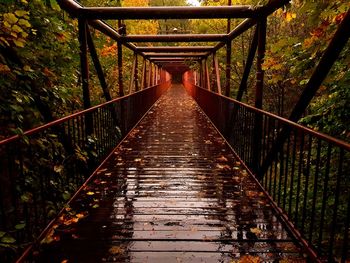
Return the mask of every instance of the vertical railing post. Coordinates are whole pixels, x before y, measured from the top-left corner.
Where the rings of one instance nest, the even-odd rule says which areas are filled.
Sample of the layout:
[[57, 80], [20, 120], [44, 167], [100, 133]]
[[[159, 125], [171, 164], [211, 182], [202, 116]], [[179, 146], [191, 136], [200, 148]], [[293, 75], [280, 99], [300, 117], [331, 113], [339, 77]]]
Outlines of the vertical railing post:
[[225, 96], [229, 97], [230, 95], [231, 71], [231, 59], [232, 47], [232, 43], [231, 41], [227, 41], [226, 46], [226, 79], [225, 92]]
[[[87, 109], [91, 107], [90, 97], [89, 84], [89, 67], [87, 55], [87, 23], [85, 19], [79, 19], [78, 23], [79, 31], [80, 54], [81, 70], [82, 87], [83, 93], [83, 101], [84, 109]], [[85, 126], [86, 134], [89, 135], [92, 133], [93, 129], [92, 117], [90, 113], [86, 115], [86, 119]]]
[[[257, 63], [256, 84], [256, 88], [255, 107], [262, 110], [263, 102], [263, 91], [264, 71], [262, 67], [264, 60], [265, 53], [266, 47], [266, 18], [265, 18], [258, 22], [258, 46]], [[262, 135], [262, 126], [263, 122], [262, 115], [256, 112], [254, 120], [253, 143], [252, 147], [251, 147], [253, 159], [252, 160], [253, 162], [252, 166], [255, 173], [259, 170], [260, 167]]]

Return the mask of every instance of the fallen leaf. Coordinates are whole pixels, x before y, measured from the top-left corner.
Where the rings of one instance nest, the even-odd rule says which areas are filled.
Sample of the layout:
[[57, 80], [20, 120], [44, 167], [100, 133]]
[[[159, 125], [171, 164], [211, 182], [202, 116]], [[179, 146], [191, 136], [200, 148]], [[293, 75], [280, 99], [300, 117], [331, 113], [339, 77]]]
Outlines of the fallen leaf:
[[107, 170], [106, 168], [104, 169], [102, 169], [98, 171], [97, 170], [97, 174], [99, 174]]
[[252, 191], [246, 191], [246, 196], [251, 197], [256, 197], [260, 194], [258, 192]]
[[241, 263], [258, 263], [262, 262], [260, 258], [261, 257], [246, 255], [242, 257], [241, 257], [238, 262]]
[[221, 156], [217, 158], [217, 161], [220, 162], [228, 162], [228, 160], [225, 156]]
[[213, 143], [209, 140], [205, 140], [204, 143], [210, 145], [208, 144], [212, 144]]
[[258, 228], [250, 228], [250, 231], [255, 234], [257, 235], [261, 234], [262, 230]]
[[216, 164], [216, 168], [221, 169], [219, 170], [230, 171], [231, 169], [229, 165]]
[[89, 196], [96, 194], [94, 192], [90, 191], [85, 194], [89, 195], [91, 195]]
[[114, 246], [109, 249], [109, 253], [113, 255], [116, 255], [124, 253], [124, 249], [118, 246]]
[[80, 219], [86, 217], [84, 216], [87, 216], [82, 213], [78, 213], [77, 215], [76, 213], [76, 217]]

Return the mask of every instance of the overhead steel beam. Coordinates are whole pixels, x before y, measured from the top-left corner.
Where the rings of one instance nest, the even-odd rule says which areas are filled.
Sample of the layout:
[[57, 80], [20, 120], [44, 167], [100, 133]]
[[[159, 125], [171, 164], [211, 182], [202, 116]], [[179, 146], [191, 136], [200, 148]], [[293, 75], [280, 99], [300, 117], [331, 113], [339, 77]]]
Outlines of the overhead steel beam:
[[121, 40], [125, 42], [210, 42], [225, 41], [227, 37], [227, 34], [170, 34], [168, 35], [133, 35], [121, 36]]
[[188, 65], [184, 62], [186, 61], [176, 61], [178, 62], [174, 61], [154, 61], [155, 64], [162, 65], [162, 66], [165, 65], [173, 65], [175, 66]]
[[214, 47], [212, 46], [166, 46], [161, 46], [157, 47], [138, 47], [135, 49], [139, 52], [159, 52], [176, 53], [183, 52], [181, 53], [188, 52], [208, 52], [212, 51]]
[[198, 60], [201, 58], [194, 58], [194, 59], [182, 57], [183, 58], [179, 57], [165, 57], [161, 58], [150, 58], [149, 60], [153, 62], [158, 61], [187, 61], [194, 60]]
[[208, 54], [206, 53], [144, 53], [144, 56], [147, 58], [166, 57], [204, 57]]
[[[80, 16], [86, 19], [120, 19], [124, 20], [155, 19], [199, 19], [222, 18], [250, 18], [259, 16], [259, 9], [248, 5], [240, 6], [208, 6], [204, 7], [182, 6], [160, 7], [85, 7], [79, 10]], [[60, 0], [63, 1], [73, 1], [71, 0]]]
[[80, 12], [81, 16], [87, 19], [116, 19], [116, 18], [125, 20], [146, 19], [200, 19], [207, 18], [205, 19], [216, 18], [245, 18], [258, 17], [258, 11], [249, 5], [245, 6], [224, 6], [190, 7], [151, 7], [85, 7]]
[[155, 64], [166, 65], [187, 65], [183, 62], [185, 61], [154, 61]]

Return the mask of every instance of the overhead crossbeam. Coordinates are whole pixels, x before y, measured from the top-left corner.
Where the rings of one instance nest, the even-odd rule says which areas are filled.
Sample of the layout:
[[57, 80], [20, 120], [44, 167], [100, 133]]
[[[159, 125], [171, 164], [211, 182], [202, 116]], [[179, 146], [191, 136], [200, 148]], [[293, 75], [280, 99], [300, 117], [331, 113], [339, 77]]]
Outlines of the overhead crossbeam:
[[195, 60], [199, 60], [199, 58], [194, 57], [188, 58], [190, 57], [164, 57], [160, 58], [150, 58], [149, 60], [153, 62], [158, 61], [186, 61]]
[[[89, 19], [120, 19], [124, 20], [157, 19], [191, 19], [230, 18], [251, 18], [259, 16], [259, 9], [255, 7], [255, 8], [249, 5], [243, 5], [241, 6], [215, 6], [197, 7], [189, 6], [153, 7], [84, 7], [79, 10], [79, 15], [84, 18]], [[60, 0], [63, 1], [73, 1], [71, 0]]]
[[181, 60], [177, 61], [167, 60], [164, 61], [160, 60], [153, 60], [155, 61], [151, 61], [156, 64], [161, 64], [161, 65], [165, 64], [176, 65], [184, 65], [184, 62], [188, 60]]
[[227, 37], [227, 34], [208, 34], [204, 35], [200, 34], [170, 34], [168, 35], [129, 35], [120, 37], [120, 40], [126, 42], [181, 42], [212, 42], [225, 41]]
[[151, 58], [168, 57], [195, 57], [200, 58], [198, 57], [203, 57], [207, 56], [207, 53], [144, 53], [144, 56], [147, 58]]
[[194, 52], [211, 52], [213, 49], [213, 47], [211, 46], [166, 46], [161, 46], [157, 47], [138, 47], [135, 49], [139, 52], [159, 52], [176, 53], [183, 52], [181, 53]]

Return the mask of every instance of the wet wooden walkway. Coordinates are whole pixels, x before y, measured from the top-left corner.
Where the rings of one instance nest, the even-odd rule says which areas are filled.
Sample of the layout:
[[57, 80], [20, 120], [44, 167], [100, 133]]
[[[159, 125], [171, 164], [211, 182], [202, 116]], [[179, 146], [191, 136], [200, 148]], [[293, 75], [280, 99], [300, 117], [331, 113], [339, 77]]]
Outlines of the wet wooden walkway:
[[254, 181], [242, 167], [222, 138], [181, 85], [174, 86], [160, 99], [141, 122], [120, 145], [111, 157], [99, 171], [97, 176], [90, 182], [56, 223], [43, 242], [39, 250], [34, 252], [33, 260], [40, 262], [165, 262], [304, 262], [299, 250], [274, 213], [267, 200]]

